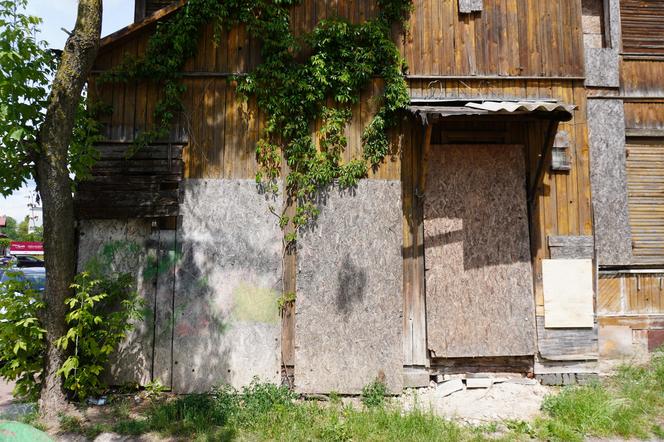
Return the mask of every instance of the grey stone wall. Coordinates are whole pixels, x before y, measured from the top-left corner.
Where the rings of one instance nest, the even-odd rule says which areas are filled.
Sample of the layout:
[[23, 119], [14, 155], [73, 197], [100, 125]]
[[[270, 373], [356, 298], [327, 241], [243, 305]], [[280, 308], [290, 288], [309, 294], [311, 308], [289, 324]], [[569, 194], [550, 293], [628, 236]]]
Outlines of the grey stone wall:
[[625, 144], [625, 128], [623, 103], [619, 100], [588, 100], [588, 117], [592, 200], [594, 215], [597, 256], [599, 265], [625, 265], [631, 262], [632, 256], [627, 194]]
[[282, 234], [276, 218], [269, 210], [270, 206], [280, 209], [283, 203], [259, 193], [253, 180], [184, 180], [181, 207], [181, 223], [178, 228], [179, 259], [176, 267], [173, 356], [173, 387], [176, 392], [208, 391], [212, 386], [225, 382], [237, 387], [248, 384], [255, 375], [265, 381], [278, 382], [280, 378], [280, 320], [276, 301], [282, 290]]
[[[154, 255], [155, 251], [150, 243], [151, 233], [151, 224], [149, 220], [132, 219], [134, 220], [80, 220], [79, 225], [78, 271], [82, 271], [91, 266], [96, 266], [105, 272], [131, 273], [134, 277], [137, 289], [143, 298], [148, 308], [154, 306], [155, 287], [153, 280], [146, 276], [146, 270], [149, 264], [149, 257]], [[113, 385], [121, 385], [127, 383], [136, 383], [144, 385], [151, 380], [153, 349], [153, 332], [154, 316], [148, 312], [144, 319], [136, 322], [134, 329], [112, 357], [106, 380]]]
[[306, 393], [359, 393], [364, 386], [377, 378], [383, 379], [391, 392], [400, 392], [402, 388], [403, 353], [402, 332], [402, 276], [403, 278], [401, 188], [399, 181], [362, 180], [355, 189], [346, 192], [331, 187], [322, 199], [321, 212], [314, 224], [300, 235], [298, 242], [298, 263], [295, 332], [295, 383], [298, 391]]

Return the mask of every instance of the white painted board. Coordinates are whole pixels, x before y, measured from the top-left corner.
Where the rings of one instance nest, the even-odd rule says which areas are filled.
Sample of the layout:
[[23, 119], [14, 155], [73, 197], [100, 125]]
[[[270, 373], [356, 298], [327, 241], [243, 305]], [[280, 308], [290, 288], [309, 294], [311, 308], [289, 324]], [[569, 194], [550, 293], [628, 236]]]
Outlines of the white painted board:
[[545, 321], [545, 328], [592, 328], [594, 324], [593, 293], [593, 283], [592, 260], [588, 259], [544, 259], [542, 263]]

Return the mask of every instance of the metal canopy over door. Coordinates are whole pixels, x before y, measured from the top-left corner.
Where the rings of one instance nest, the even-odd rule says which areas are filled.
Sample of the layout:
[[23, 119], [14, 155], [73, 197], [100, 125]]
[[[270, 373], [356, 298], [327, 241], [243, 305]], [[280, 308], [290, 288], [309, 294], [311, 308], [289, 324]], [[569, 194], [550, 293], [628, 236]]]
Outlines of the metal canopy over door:
[[507, 145], [487, 145], [455, 146], [431, 146], [424, 203], [424, 237], [426, 272], [427, 343], [433, 357], [455, 358], [472, 357], [519, 356], [532, 355], [535, 351], [535, 315], [527, 208], [525, 168], [523, 146]]

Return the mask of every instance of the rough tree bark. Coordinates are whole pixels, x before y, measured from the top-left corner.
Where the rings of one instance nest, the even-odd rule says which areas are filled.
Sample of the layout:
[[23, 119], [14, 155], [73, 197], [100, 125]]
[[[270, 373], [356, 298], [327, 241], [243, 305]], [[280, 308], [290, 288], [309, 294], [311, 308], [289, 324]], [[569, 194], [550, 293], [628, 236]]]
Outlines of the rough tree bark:
[[64, 353], [54, 346], [54, 341], [65, 333], [65, 299], [70, 291], [70, 285], [75, 274], [75, 223], [72, 190], [68, 167], [68, 152], [77, 108], [86, 79], [92, 67], [99, 45], [102, 15], [102, 0], [79, 0], [77, 19], [74, 30], [66, 42], [59, 67], [54, 79], [44, 122], [40, 130], [40, 150], [36, 166], [36, 177], [43, 205], [45, 267], [48, 276], [45, 293], [46, 311], [44, 321], [47, 340], [46, 365], [43, 374], [40, 409], [44, 417], [49, 420], [56, 418], [58, 413], [67, 407], [66, 397], [62, 389], [61, 377], [56, 374], [64, 359]]

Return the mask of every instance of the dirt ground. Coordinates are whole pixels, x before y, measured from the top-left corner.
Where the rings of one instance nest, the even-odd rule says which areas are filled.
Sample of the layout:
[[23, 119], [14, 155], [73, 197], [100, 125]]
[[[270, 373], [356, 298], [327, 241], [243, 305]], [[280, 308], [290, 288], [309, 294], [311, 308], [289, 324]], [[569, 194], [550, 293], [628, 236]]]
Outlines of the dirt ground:
[[495, 380], [488, 388], [466, 388], [465, 383], [462, 389], [447, 395], [450, 390], [443, 384], [432, 384], [429, 388], [410, 390], [401, 397], [402, 404], [405, 410], [419, 409], [433, 412], [441, 417], [475, 425], [498, 421], [512, 420], [523, 421], [531, 420], [540, 414], [540, 408], [545, 396], [555, 391], [553, 388], [543, 386], [537, 382], [520, 383], [525, 381], [502, 380]]

